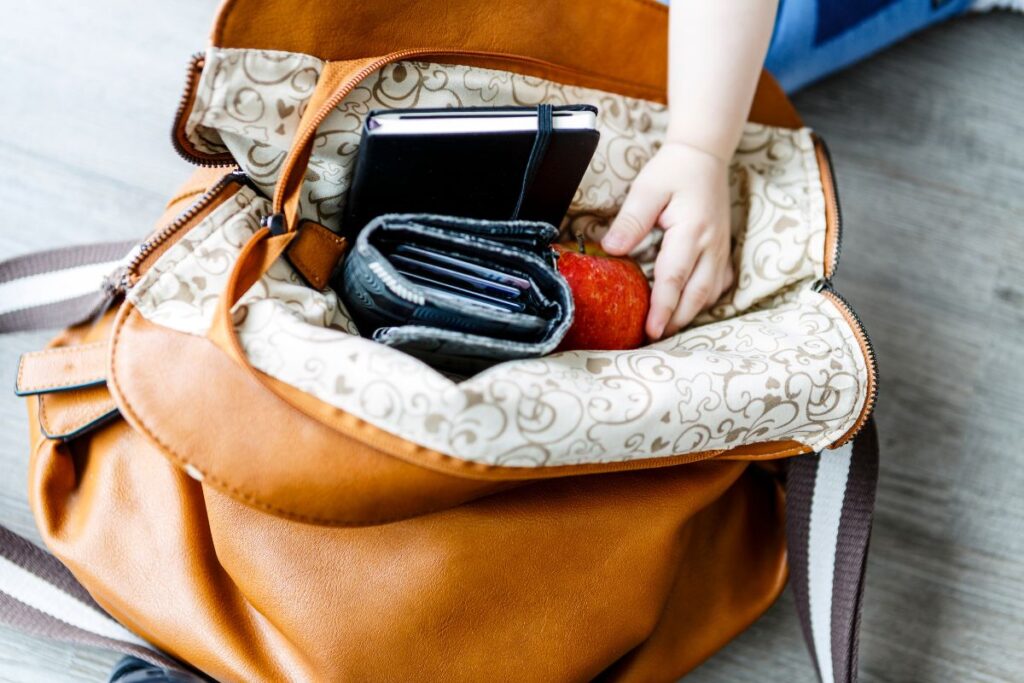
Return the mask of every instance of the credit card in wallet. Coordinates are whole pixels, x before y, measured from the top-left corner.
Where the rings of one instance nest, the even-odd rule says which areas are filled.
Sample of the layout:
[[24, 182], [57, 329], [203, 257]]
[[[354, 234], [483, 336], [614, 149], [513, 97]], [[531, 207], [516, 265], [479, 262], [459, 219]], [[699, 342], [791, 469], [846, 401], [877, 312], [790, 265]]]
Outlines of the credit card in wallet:
[[415, 282], [425, 289], [432, 290], [446, 296], [466, 299], [483, 306], [508, 312], [521, 312], [525, 310], [525, 305], [519, 302], [509, 301], [486, 295], [420, 275], [416, 273], [407, 271], [400, 267], [396, 267], [397, 272]]
[[491, 282], [502, 284], [523, 291], [529, 290], [532, 286], [529, 280], [471, 262], [463, 260], [429, 248], [410, 245], [398, 245], [393, 253], [416, 259], [422, 262], [429, 262], [441, 266], [446, 266], [487, 280]]
[[520, 289], [492, 281], [447, 267], [405, 256], [398, 254], [393, 254], [390, 259], [396, 267], [458, 287], [468, 289], [484, 295], [492, 296], [505, 300], [513, 300], [518, 298], [524, 293]]

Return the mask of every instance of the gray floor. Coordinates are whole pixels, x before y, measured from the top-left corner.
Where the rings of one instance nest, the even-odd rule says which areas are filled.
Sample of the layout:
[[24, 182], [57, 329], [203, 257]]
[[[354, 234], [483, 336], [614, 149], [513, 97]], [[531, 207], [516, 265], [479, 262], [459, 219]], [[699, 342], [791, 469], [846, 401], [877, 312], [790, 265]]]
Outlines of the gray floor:
[[[881, 357], [882, 391], [877, 413], [883, 441], [883, 464], [863, 626], [861, 661], [865, 681], [1024, 681], [1024, 457], [1021, 453], [1024, 389], [1024, 16], [1003, 15], [968, 18], [928, 32], [800, 95], [796, 101], [808, 121], [827, 138], [835, 158], [845, 214], [846, 239], [838, 283], [865, 319]], [[0, 23], [0, 204], [3, 208], [0, 255], [100, 238], [137, 237], [160, 211], [164, 199], [187, 170], [170, 149], [167, 133], [189, 54], [203, 46], [214, 2], [78, 2], [19, 3]], [[812, 680], [788, 593], [760, 622], [687, 680], [710, 682]], [[100, 681], [113, 659], [104, 652], [64, 647], [0, 630], [0, 681]], [[27, 535], [36, 536], [25, 502], [25, 420], [21, 401], [0, 393], [0, 521]], [[0, 339], [0, 387], [12, 386], [17, 354], [39, 346], [47, 335], [22, 334]]]

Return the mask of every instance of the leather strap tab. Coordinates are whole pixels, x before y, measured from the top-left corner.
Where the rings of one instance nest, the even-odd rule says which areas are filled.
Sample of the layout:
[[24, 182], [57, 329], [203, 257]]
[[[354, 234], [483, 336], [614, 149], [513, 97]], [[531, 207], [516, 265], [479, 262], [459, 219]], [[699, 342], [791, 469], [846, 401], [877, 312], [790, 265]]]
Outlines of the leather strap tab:
[[40, 428], [43, 435], [52, 440], [68, 440], [88, 432], [119, 415], [118, 407], [104, 384], [68, 392], [43, 394], [38, 397], [39, 404], [38, 415]]
[[322, 290], [326, 288], [334, 271], [347, 249], [347, 240], [320, 224], [313, 221], [306, 220], [299, 225], [298, 233], [286, 251], [286, 255], [295, 270], [315, 289]]
[[108, 344], [105, 340], [89, 344], [51, 348], [23, 354], [20, 360], [15, 393], [20, 396], [68, 391], [105, 384], [106, 377]]

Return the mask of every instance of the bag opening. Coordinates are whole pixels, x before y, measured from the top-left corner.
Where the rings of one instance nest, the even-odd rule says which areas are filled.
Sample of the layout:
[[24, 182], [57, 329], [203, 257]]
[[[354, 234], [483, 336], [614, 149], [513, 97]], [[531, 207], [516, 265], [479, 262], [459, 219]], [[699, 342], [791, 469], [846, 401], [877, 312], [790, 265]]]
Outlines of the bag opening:
[[[471, 462], [517, 467], [589, 464], [721, 451], [745, 444], [791, 439], [817, 450], [838, 440], [860, 420], [872, 394], [872, 363], [848, 318], [820, 288], [831, 247], [817, 148], [810, 130], [748, 124], [730, 171], [733, 212], [735, 287], [694, 325], [675, 337], [629, 352], [572, 352], [503, 364], [457, 383], [413, 358], [360, 337], [334, 292], [309, 289], [282, 259], [235, 308], [237, 332], [249, 362], [260, 371], [381, 428], [427, 448]], [[373, 108], [590, 102], [598, 106], [601, 143], [562, 226], [597, 241], [620, 206], [631, 181], [662, 140], [667, 114], [662, 104], [482, 67], [398, 61], [366, 76], [325, 120], [317, 133], [300, 209], [303, 216], [337, 227], [364, 115]], [[207, 54], [192, 108], [183, 119], [190, 144], [214, 154], [228, 150], [263, 192], [270, 195], [323, 62], [302, 54], [212, 48]], [[129, 298], [147, 320], [189, 334], [204, 335], [231, 265], [270, 208], [269, 201], [244, 187], [168, 249], [132, 290]], [[660, 236], [656, 230], [633, 255], [650, 276]]]

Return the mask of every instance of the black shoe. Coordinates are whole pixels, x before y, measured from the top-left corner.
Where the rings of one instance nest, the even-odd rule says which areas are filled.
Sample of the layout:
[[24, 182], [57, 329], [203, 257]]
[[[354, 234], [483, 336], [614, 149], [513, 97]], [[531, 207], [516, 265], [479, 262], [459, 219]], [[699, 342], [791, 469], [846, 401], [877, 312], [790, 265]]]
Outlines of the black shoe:
[[170, 671], [144, 661], [132, 656], [126, 656], [115, 666], [108, 679], [108, 683], [205, 683], [205, 679], [195, 675], [179, 671]]

